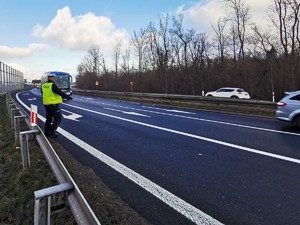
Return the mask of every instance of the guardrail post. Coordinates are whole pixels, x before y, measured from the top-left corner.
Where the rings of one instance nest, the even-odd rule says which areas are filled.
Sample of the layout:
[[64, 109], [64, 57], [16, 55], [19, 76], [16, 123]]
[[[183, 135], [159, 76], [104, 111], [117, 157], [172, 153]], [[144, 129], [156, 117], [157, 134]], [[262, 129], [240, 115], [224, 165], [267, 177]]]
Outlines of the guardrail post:
[[61, 210], [66, 206], [67, 206], [68, 201], [67, 200], [68, 192], [74, 189], [74, 186], [70, 183], [62, 183], [62, 184], [39, 190], [34, 192], [35, 198], [34, 220], [34, 225], [50, 225], [50, 215]]
[[8, 105], [13, 104], [15, 103], [10, 99], [6, 99], [6, 104], [8, 112], [9, 114], [10, 110], [10, 106]]
[[14, 125], [14, 117], [18, 114], [15, 112], [19, 112], [19, 109], [18, 108], [14, 108], [12, 109], [11, 110], [11, 126], [13, 129]]
[[29, 130], [31, 131], [26, 131], [20, 132], [19, 137], [20, 135], [20, 139], [21, 153], [22, 159], [23, 169], [29, 167], [30, 165], [30, 157], [29, 153], [28, 142], [29, 140], [33, 140], [35, 139], [35, 135], [40, 132], [37, 130]]
[[11, 118], [11, 110], [16, 108], [16, 105], [13, 103], [8, 103], [8, 107], [7, 107], [9, 115], [9, 118]]
[[20, 123], [25, 121], [26, 116], [24, 115], [20, 116], [15, 116], [14, 119], [14, 123], [15, 137], [15, 141], [19, 140], [20, 127]]

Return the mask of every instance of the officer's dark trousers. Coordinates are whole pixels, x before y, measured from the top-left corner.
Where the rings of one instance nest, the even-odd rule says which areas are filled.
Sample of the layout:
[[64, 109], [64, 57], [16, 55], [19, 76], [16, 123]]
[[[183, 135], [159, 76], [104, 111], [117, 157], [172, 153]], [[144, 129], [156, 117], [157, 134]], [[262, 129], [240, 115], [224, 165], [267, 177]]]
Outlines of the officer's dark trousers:
[[61, 113], [60, 109], [58, 105], [45, 105], [46, 113], [46, 119], [44, 131], [46, 135], [51, 135], [55, 132], [59, 125], [61, 121]]

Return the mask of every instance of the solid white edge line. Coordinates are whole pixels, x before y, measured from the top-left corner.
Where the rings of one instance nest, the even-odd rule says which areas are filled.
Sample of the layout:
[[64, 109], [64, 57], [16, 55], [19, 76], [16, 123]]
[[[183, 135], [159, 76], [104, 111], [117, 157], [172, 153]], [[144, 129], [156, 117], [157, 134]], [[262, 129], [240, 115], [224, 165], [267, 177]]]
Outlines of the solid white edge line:
[[[120, 163], [108, 156], [103, 153], [97, 149], [91, 146], [80, 139], [61, 128], [58, 128], [57, 131], [74, 143], [104, 163], [120, 173], [156, 197], [187, 218], [198, 225], [222, 225], [222, 223], [213, 218], [175, 195], [159, 186], [153, 182]], [[17, 99], [27, 110], [31, 110], [27, 105], [20, 100], [17, 93]], [[39, 118], [45, 123], [45, 118], [39, 114]]]

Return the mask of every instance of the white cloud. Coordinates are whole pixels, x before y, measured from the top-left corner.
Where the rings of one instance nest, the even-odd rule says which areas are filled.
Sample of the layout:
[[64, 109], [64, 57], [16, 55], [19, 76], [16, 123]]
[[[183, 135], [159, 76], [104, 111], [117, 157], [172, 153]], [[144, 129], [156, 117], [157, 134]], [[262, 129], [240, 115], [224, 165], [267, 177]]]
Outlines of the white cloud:
[[178, 8], [177, 13], [180, 13], [184, 15], [184, 17], [185, 23], [197, 30], [204, 33], [209, 33], [212, 29], [212, 24], [216, 23], [220, 17], [224, 17], [226, 14], [224, 9], [222, 6], [222, 1], [220, 0], [207, 0], [203, 1], [200, 1], [197, 3], [186, 9], [182, 6]]
[[249, 5], [250, 9], [250, 16], [252, 17], [252, 21], [259, 27], [267, 31], [268, 30], [270, 29], [271, 22], [269, 17], [269, 13], [270, 7], [274, 5], [274, 2], [273, 2], [269, 0], [247, 0], [247, 4]]
[[[226, 16], [228, 12], [225, 7], [224, 0], [204, 0], [197, 3], [186, 9], [182, 6], [178, 8], [178, 13], [182, 13], [184, 16], [185, 24], [187, 24], [200, 32], [207, 33], [209, 34], [213, 32], [212, 25], [216, 25], [219, 19]], [[250, 10], [249, 14], [251, 21], [258, 25], [262, 28], [266, 29], [269, 25], [269, 20], [267, 11], [272, 3], [270, 0], [246, 0], [245, 4], [249, 6]]]
[[49, 47], [45, 44], [33, 43], [26, 47], [21, 48], [19, 47], [15, 47], [1, 46], [0, 44], [0, 53], [1, 57], [5, 59], [18, 58], [22, 58], [27, 57], [32, 55], [36, 52], [41, 51]]
[[15, 62], [11, 63], [5, 63], [12, 68], [13, 68], [23, 73], [24, 77], [25, 80], [26, 78], [26, 80], [31, 82], [31, 80], [36, 79], [40, 79], [40, 74], [43, 74], [44, 71], [41, 71], [37, 72], [29, 68], [23, 66], [17, 63], [13, 63]]
[[36, 25], [33, 30], [33, 35], [44, 39], [53, 41], [58, 43], [61, 47], [74, 50], [86, 50], [92, 45], [97, 45], [101, 47], [108, 48], [113, 45], [115, 39], [118, 38], [125, 40], [128, 39], [128, 35], [125, 29], [117, 29], [110, 19], [110, 18], [102, 16], [97, 16], [90, 12], [84, 15], [78, 16], [72, 16], [70, 8], [66, 6], [64, 8], [57, 10], [57, 14], [48, 26], [44, 27], [41, 25]]

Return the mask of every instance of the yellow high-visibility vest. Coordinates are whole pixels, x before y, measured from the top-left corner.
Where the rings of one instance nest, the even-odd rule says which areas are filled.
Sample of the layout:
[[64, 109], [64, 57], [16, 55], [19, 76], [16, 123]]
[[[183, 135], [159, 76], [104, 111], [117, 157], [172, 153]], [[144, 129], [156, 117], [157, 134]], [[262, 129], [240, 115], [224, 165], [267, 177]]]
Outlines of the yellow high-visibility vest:
[[61, 96], [57, 94], [52, 91], [52, 87], [53, 83], [51, 82], [47, 82], [42, 85], [43, 100], [43, 104], [45, 105], [49, 105], [58, 104], [63, 102]]

